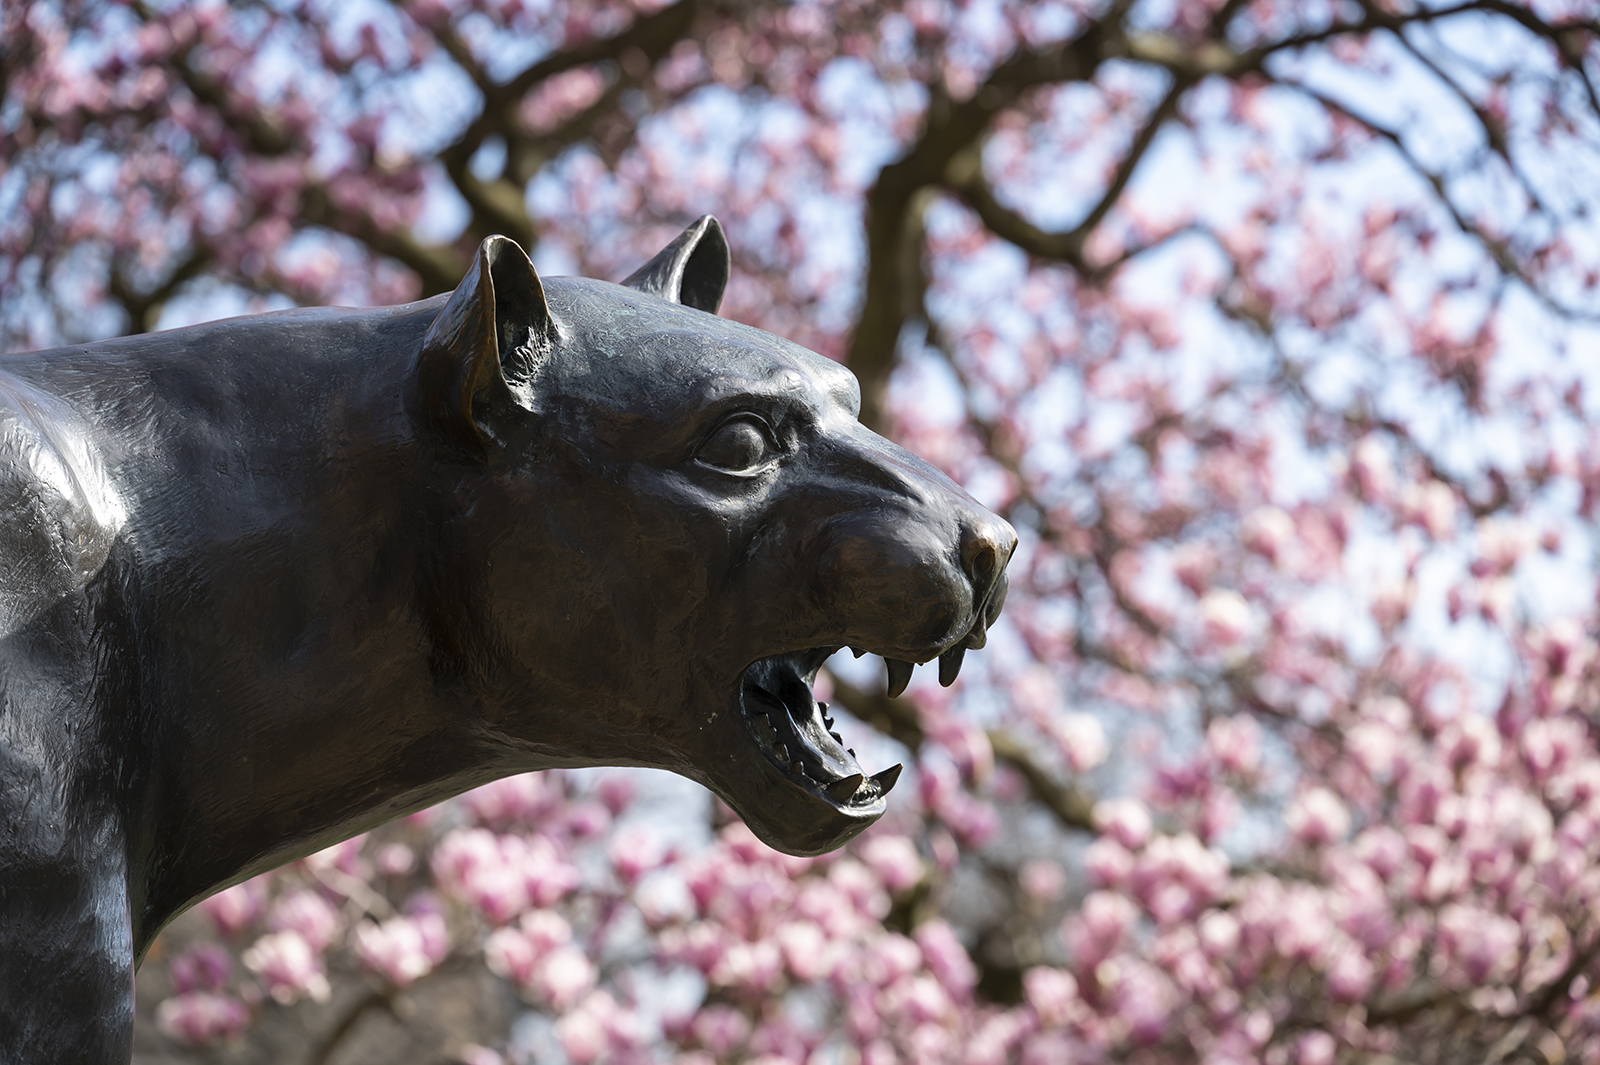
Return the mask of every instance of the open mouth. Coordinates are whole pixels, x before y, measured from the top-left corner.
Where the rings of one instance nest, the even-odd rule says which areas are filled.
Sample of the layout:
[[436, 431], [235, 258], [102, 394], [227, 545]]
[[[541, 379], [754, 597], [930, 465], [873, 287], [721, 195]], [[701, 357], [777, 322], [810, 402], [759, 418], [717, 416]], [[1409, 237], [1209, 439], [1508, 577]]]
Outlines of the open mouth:
[[745, 726], [768, 761], [789, 780], [840, 810], [864, 813], [881, 804], [884, 796], [892, 789], [903, 768], [899, 763], [868, 778], [838, 733], [832, 731], [834, 724], [826, 703], [817, 703], [810, 688], [818, 671], [837, 648], [820, 648], [757, 659], [742, 674], [740, 703]]

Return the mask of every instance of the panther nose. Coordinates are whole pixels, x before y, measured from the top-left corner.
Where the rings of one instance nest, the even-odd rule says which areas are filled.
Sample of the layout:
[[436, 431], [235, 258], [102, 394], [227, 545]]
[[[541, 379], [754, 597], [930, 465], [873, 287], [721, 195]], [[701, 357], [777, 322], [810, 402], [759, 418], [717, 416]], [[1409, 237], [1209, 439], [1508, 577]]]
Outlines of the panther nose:
[[962, 523], [961, 561], [964, 572], [972, 586], [974, 606], [980, 617], [979, 625], [983, 627], [998, 613], [997, 604], [992, 606], [998, 589], [1002, 586], [1006, 566], [1017, 543], [1017, 535], [1009, 523], [991, 514], [971, 517]]

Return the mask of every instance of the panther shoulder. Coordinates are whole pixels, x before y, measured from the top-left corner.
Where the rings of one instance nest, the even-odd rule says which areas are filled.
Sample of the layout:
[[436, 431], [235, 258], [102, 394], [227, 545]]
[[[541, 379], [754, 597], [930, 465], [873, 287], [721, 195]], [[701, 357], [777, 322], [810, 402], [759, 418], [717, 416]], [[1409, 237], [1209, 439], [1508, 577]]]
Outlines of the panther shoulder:
[[88, 423], [72, 405], [7, 373], [0, 372], [0, 638], [10, 634], [74, 591], [85, 586], [105, 564], [125, 515], [93, 444]]

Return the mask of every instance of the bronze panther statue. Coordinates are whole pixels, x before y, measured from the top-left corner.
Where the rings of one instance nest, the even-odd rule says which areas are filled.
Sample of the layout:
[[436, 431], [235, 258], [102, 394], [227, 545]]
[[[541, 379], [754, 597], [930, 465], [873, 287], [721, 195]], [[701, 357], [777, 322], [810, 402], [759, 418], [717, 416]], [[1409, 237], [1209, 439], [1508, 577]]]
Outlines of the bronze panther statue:
[[859, 425], [857, 382], [844, 368], [772, 335], [715, 317], [729, 270], [724, 234], [707, 216], [621, 286], [577, 278], [540, 279], [514, 242], [490, 237], [454, 294], [396, 308], [297, 310], [0, 359], [0, 1056], [5, 1062], [124, 1063], [130, 1057], [133, 968], [161, 926], [216, 889], [502, 775], [556, 766], [635, 765], [667, 768], [707, 785], [774, 847], [800, 854], [834, 849], [880, 816], [899, 767], [867, 778], [808, 687], [825, 658], [845, 645], [884, 655], [896, 695], [916, 663], [939, 657], [946, 682], [998, 613], [1015, 533], [932, 467]]

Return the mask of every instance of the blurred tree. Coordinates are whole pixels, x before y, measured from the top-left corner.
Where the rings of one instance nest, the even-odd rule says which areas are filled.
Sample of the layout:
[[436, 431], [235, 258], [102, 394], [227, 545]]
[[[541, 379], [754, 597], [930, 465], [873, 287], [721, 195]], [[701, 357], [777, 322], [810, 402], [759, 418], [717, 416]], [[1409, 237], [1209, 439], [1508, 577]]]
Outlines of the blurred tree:
[[218, 896], [169, 932], [141, 975], [141, 1058], [246, 1061], [449, 1060], [939, 1062], [1600, 1062], [1600, 737], [1595, 506], [1600, 495], [1597, 335], [1600, 13], [1588, 3], [1492, 0], [765, 3], [281, 2], [177, 4], [43, 0], [0, 8], [0, 345], [35, 348], [297, 302], [393, 302], [451, 289], [482, 236], [509, 233], [546, 269], [618, 279], [698, 213], [715, 212], [729, 230], [737, 270], [724, 311], [847, 362], [864, 384], [863, 417], [939, 463], [1021, 530], [1008, 614], [958, 686], [887, 700], [866, 663], [841, 662], [823, 683], [853, 716], [911, 751], [920, 788], [847, 855], [804, 862], [775, 855], [723, 821], [706, 847], [653, 845], [621, 778], [555, 774], [510, 780]]

